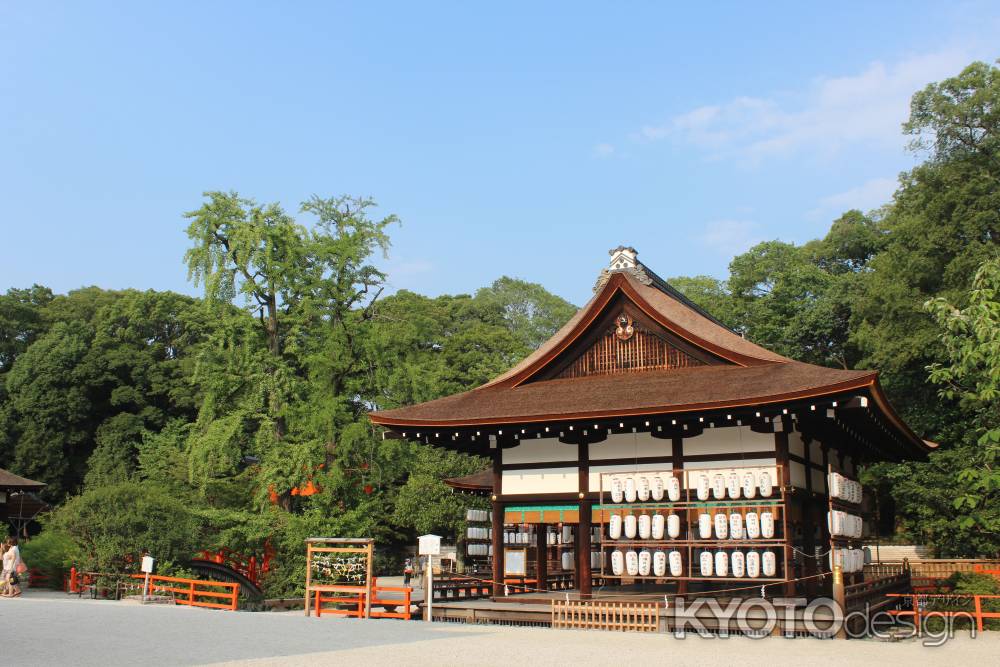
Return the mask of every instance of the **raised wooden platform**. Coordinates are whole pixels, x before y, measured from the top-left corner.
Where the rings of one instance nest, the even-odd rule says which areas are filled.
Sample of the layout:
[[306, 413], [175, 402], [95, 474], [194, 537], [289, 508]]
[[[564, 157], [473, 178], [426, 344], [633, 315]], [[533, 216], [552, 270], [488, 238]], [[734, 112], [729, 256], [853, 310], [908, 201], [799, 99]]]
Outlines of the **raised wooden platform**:
[[[551, 627], [552, 623], [552, 604], [554, 600], [581, 600], [578, 590], [536, 593], [488, 599], [435, 603], [433, 607], [434, 621], [480, 624], [516, 625]], [[658, 599], [648, 594], [642, 596], [623, 592], [604, 591], [597, 602], [657, 602], [659, 606], [659, 632], [673, 632], [687, 619], [697, 618], [710, 634], [738, 634], [742, 630], [735, 617], [719, 621], [708, 606], [690, 609], [695, 597], [690, 595], [686, 603], [689, 608], [677, 613], [677, 603], [671, 596], [670, 607], [666, 606], [662, 597]], [[788, 631], [797, 636], [808, 636], [803, 616], [804, 606], [795, 610], [794, 619]], [[748, 622], [751, 628], [763, 628], [768, 618], [762, 609], [754, 607], [748, 614]], [[814, 615], [815, 623], [822, 629], [834, 622], [835, 616], [829, 609], [821, 608]], [[783, 607], [779, 610], [777, 622], [772, 631], [759, 633], [779, 635], [787, 633]], [[748, 598], [718, 598], [718, 606], [725, 610], [735, 599], [739, 603]], [[696, 628], [689, 624], [685, 627], [687, 632], [694, 633]]]

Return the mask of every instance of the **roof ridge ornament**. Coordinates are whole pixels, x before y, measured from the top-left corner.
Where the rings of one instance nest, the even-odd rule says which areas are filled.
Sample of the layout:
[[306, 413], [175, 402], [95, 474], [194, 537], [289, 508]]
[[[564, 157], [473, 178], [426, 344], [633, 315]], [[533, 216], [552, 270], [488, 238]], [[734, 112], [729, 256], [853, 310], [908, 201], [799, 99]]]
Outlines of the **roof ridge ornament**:
[[611, 259], [608, 267], [602, 270], [594, 287], [594, 293], [599, 292], [610, 278], [613, 273], [627, 273], [631, 275], [639, 282], [644, 285], [651, 285], [653, 281], [646, 271], [644, 265], [637, 259], [638, 253], [632, 246], [619, 246], [609, 251]]

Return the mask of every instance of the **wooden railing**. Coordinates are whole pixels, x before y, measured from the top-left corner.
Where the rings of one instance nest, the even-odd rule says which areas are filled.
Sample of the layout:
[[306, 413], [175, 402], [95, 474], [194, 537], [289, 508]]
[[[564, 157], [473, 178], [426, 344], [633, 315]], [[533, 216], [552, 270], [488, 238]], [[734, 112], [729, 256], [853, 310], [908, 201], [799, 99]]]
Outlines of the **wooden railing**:
[[225, 547], [215, 551], [203, 550], [197, 554], [196, 559], [223, 565], [241, 574], [256, 586], [261, 586], [263, 576], [269, 572], [271, 564], [272, 555], [269, 543], [265, 549], [263, 557], [259, 561], [256, 555], [246, 556]]
[[[913, 618], [916, 634], [920, 634], [921, 624], [931, 617], [944, 618], [965, 618], [975, 620], [977, 632], [982, 632], [984, 628], [983, 620], [988, 619], [1000, 619], [1000, 612], [983, 611], [983, 600], [1000, 600], [1000, 595], [968, 595], [948, 594], [944, 595], [924, 594], [888, 594], [888, 597], [899, 598], [909, 602], [911, 609], [888, 610], [889, 615], [900, 617], [907, 616]], [[963, 610], [941, 608], [936, 610], [932, 608], [936, 601], [951, 605], [958, 601], [964, 601], [971, 604], [971, 609]]]
[[[149, 579], [150, 583], [150, 594], [168, 594], [172, 596], [175, 603], [189, 606], [211, 608], [235, 611], [237, 607], [239, 594], [239, 583], [189, 579], [156, 575], [151, 575]], [[144, 581], [146, 575], [136, 574], [131, 578]]]
[[659, 607], [658, 603], [553, 600], [551, 608], [551, 620], [553, 628], [585, 629], [596, 629], [620, 631], [657, 632], [659, 625]]
[[[319, 618], [325, 615], [340, 615], [360, 618], [364, 617], [365, 601], [367, 590], [366, 586], [343, 585], [319, 585], [312, 588], [315, 594], [313, 601], [315, 615]], [[369, 610], [370, 618], [399, 618], [410, 621], [412, 603], [411, 599], [412, 587], [379, 586], [374, 585]], [[401, 598], [390, 598], [381, 596], [390, 592], [403, 593]], [[331, 607], [323, 605], [336, 605]]]
[[892, 561], [883, 561], [865, 565], [864, 571], [866, 576], [882, 577], [901, 573], [907, 562], [913, 577], [937, 578], [944, 579], [956, 572], [969, 573], [977, 572], [977, 568], [986, 569], [1000, 569], [1000, 560], [972, 559], [924, 559], [922, 560]]
[[874, 611], [893, 603], [888, 597], [890, 593], [900, 593], [909, 591], [911, 586], [911, 579], [908, 570], [901, 573], [868, 580], [857, 584], [848, 585], [844, 587], [846, 611], [863, 608], [867, 603]]

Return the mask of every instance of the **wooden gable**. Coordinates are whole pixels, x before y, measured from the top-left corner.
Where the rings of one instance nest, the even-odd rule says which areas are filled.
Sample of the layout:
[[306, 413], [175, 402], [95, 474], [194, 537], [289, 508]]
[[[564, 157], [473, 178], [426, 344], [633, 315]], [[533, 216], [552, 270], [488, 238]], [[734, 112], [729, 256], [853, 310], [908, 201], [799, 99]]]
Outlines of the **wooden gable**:
[[627, 298], [620, 296], [611, 301], [585, 334], [581, 336], [541, 372], [533, 377], [532, 381], [561, 378], [568, 378], [693, 367], [713, 364], [730, 363], [708, 351], [689, 343], [653, 320]]

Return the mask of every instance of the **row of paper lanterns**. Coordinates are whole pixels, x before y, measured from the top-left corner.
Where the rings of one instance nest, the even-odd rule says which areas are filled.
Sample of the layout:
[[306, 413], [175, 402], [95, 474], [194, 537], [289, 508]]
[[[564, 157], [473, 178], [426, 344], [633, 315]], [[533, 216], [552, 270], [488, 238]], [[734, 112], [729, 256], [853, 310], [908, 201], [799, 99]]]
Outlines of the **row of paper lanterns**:
[[466, 520], [470, 522], [491, 522], [491, 512], [486, 510], [474, 509], [467, 509], [466, 516]]
[[[561, 553], [561, 564], [563, 570], [574, 570], [575, 566], [574, 551], [568, 550]], [[603, 568], [605, 561], [605, 553], [598, 551], [592, 551], [590, 557], [592, 570], [597, 570]]]
[[[699, 556], [699, 574], [703, 577], [724, 577], [731, 576], [737, 578], [749, 577], [754, 578], [775, 576], [777, 569], [776, 555], [768, 549], [761, 552], [752, 550], [745, 553], [739, 550], [730, 552], [721, 550], [716, 552], [704, 551]], [[630, 550], [626, 551], [616, 550], [611, 553], [611, 565], [612, 573], [617, 576], [666, 576], [667, 572], [673, 577], [683, 576], [683, 561], [680, 550], [673, 550], [669, 552], [644, 550], [640, 551]]]
[[831, 569], [836, 566], [840, 566], [843, 572], [848, 573], [858, 572], [863, 570], [866, 559], [866, 551], [862, 549], [835, 548], [830, 551], [830, 563]]
[[467, 544], [467, 553], [471, 556], [492, 556], [493, 549], [491, 544]]
[[[712, 539], [714, 529], [715, 539], [770, 539], [774, 537], [775, 529], [774, 513], [767, 511], [759, 513], [750, 511], [745, 515], [738, 513], [728, 514], [719, 511], [714, 517], [705, 511], [698, 516], [698, 533], [700, 539]], [[665, 516], [661, 514], [622, 515], [612, 514], [608, 524], [608, 537], [613, 540], [622, 539], [647, 539], [660, 540], [665, 538], [676, 539], [681, 535], [681, 520], [678, 514], [670, 514]]]
[[829, 476], [828, 484], [831, 497], [855, 504], [861, 504], [863, 497], [863, 489], [861, 484], [833, 471]]
[[863, 519], [858, 516], [850, 514], [840, 510], [834, 510], [828, 513], [828, 528], [831, 535], [853, 538], [861, 538], [863, 533]]
[[[697, 476], [696, 489], [698, 500], [705, 501], [713, 497], [718, 500], [743, 498], [770, 497], [773, 492], [774, 481], [770, 471], [765, 469], [757, 472], [750, 470], [739, 473], [733, 470], [726, 474], [716, 473], [712, 475], [705, 473]], [[636, 474], [629, 476], [616, 476], [611, 479], [610, 497], [613, 503], [659, 501], [665, 498], [672, 502], [679, 502], [682, 496], [680, 480], [675, 475], [650, 475]]]

